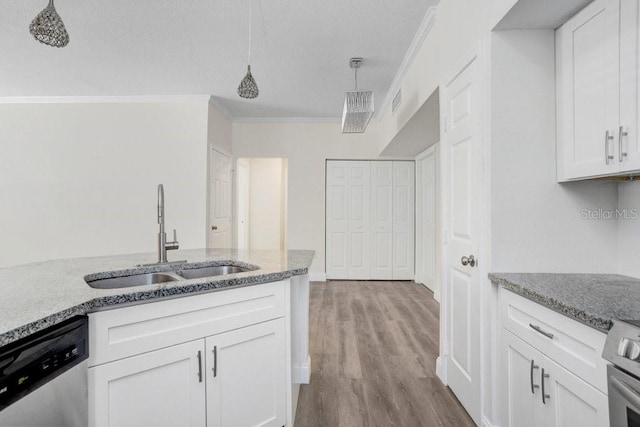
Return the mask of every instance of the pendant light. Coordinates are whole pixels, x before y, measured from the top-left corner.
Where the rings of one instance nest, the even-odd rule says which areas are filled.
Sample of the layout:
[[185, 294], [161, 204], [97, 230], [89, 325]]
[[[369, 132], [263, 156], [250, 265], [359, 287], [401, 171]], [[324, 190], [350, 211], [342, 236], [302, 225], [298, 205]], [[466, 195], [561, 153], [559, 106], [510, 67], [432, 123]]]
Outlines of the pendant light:
[[365, 130], [374, 112], [374, 93], [371, 91], [358, 91], [357, 71], [363, 62], [363, 58], [350, 58], [350, 68], [354, 69], [355, 83], [355, 90], [346, 92], [344, 102], [342, 120], [342, 133], [363, 133]]
[[247, 73], [240, 83], [240, 84], [237, 90], [238, 95], [243, 98], [252, 99], [256, 98], [259, 94], [259, 90], [254, 78], [251, 73], [250, 63], [251, 61], [251, 50], [252, 28], [252, 0], [249, 0], [250, 7], [249, 14], [249, 39], [248, 58], [248, 62]]
[[69, 36], [62, 20], [55, 9], [53, 0], [49, 0], [49, 4], [34, 18], [29, 27], [29, 31], [35, 38], [35, 39], [44, 44], [55, 47], [63, 47], [67, 45], [69, 41]]

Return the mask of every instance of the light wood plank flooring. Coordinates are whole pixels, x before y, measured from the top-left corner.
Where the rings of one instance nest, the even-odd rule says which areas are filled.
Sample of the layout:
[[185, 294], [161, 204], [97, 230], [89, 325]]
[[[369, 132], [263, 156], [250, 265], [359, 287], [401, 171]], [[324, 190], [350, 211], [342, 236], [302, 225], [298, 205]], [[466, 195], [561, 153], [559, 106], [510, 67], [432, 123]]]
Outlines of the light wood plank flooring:
[[435, 361], [438, 354], [439, 330], [439, 306], [428, 289], [413, 282], [330, 281], [310, 284], [310, 352], [312, 360], [311, 383], [301, 387], [295, 423], [296, 427], [339, 426], [473, 426], [474, 424], [450, 390], [442, 384], [435, 374]]

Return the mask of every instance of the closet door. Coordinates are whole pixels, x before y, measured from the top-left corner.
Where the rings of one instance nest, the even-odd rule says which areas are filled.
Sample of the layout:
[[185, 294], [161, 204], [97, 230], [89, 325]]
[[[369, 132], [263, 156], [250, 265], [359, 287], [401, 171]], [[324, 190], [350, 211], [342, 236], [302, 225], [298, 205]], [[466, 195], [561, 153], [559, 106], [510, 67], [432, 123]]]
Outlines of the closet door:
[[327, 161], [327, 168], [326, 251], [326, 267], [327, 279], [361, 279], [365, 280], [370, 278], [370, 172], [370, 161]]
[[414, 238], [415, 234], [414, 230], [415, 194], [415, 181], [414, 162], [410, 161], [398, 161], [393, 163], [393, 257], [392, 261], [393, 265], [393, 280], [413, 280], [415, 275], [414, 268]]
[[392, 260], [393, 252], [393, 211], [392, 207], [393, 199], [393, 162], [387, 161], [373, 161], [371, 164], [371, 243], [370, 247], [371, 255], [371, 272], [370, 279], [379, 280], [391, 280], [393, 277]]

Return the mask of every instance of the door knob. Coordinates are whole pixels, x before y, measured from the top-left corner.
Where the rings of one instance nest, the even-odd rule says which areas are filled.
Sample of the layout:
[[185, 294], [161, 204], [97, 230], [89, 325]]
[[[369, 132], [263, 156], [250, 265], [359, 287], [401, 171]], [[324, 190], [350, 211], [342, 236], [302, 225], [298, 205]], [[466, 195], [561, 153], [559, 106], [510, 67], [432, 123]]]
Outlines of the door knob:
[[215, 230], [213, 231], [217, 230], [217, 226], [213, 226], [212, 225], [211, 230]]
[[464, 256], [461, 259], [461, 263], [463, 266], [467, 266], [468, 265], [472, 267], [475, 267], [476, 263], [476, 260], [474, 256], [472, 255], [468, 256], [470, 257]]

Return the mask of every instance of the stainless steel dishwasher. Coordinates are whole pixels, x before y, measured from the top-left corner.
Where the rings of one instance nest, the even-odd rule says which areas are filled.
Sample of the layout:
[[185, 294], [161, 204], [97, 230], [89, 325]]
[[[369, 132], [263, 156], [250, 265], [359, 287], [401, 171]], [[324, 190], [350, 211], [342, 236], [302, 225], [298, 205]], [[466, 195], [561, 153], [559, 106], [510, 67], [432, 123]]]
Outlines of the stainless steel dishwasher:
[[88, 343], [88, 320], [86, 316], [77, 316], [0, 348], [0, 426], [5, 427], [52, 427], [56, 426], [73, 427], [88, 426], [87, 373]]

